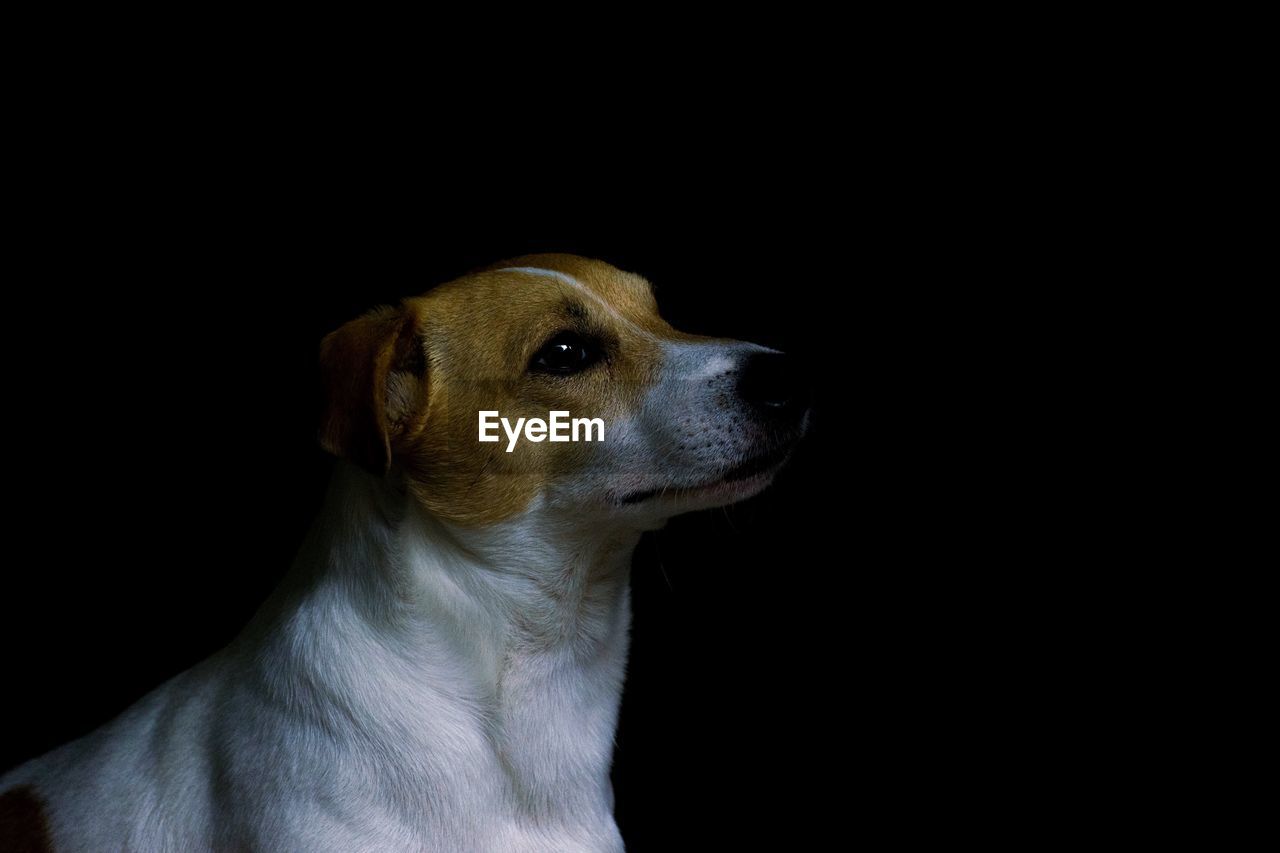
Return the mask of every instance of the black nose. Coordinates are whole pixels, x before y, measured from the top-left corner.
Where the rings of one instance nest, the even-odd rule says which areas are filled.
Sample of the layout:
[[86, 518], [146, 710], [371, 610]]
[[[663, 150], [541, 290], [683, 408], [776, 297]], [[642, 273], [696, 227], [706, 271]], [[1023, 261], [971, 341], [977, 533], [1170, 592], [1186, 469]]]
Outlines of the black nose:
[[738, 387], [739, 396], [759, 412], [768, 417], [796, 416], [808, 406], [808, 393], [795, 361], [782, 353], [759, 352], [750, 354], [742, 367]]

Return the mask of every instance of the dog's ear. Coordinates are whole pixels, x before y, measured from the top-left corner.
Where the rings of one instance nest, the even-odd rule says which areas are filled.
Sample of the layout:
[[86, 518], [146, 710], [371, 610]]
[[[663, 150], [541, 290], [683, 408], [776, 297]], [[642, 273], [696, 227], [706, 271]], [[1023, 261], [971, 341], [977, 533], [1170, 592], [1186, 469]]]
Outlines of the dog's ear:
[[319, 441], [327, 451], [356, 462], [376, 474], [385, 474], [390, 468], [394, 444], [421, 412], [425, 396], [425, 356], [418, 328], [417, 312], [405, 304], [397, 308], [379, 307], [325, 336], [320, 346], [320, 361], [324, 399]]

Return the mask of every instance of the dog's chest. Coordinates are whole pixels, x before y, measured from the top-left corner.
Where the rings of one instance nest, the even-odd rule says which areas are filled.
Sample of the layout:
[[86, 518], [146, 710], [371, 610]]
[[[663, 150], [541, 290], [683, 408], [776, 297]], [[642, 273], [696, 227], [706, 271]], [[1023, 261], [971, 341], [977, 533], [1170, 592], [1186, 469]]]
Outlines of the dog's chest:
[[[491, 667], [472, 659], [464, 662], [446, 653], [454, 639], [424, 643], [423, 670], [406, 679], [388, 664], [385, 683], [365, 655], [362, 659], [362, 730], [383, 744], [374, 752], [363, 750], [354, 764], [348, 756], [318, 756], [326, 776], [347, 793], [364, 785], [368, 795], [362, 809], [380, 814], [376, 822], [393, 829], [383, 848], [557, 851], [622, 849], [612, 815], [613, 801], [609, 772], [626, 656], [629, 607], [623, 607], [594, 643], [562, 643], [544, 647], [514, 642], [495, 655]], [[352, 767], [352, 778], [336, 778], [334, 767]], [[380, 767], [368, 762], [369, 754], [386, 761]], [[413, 691], [396, 687], [413, 683]]]

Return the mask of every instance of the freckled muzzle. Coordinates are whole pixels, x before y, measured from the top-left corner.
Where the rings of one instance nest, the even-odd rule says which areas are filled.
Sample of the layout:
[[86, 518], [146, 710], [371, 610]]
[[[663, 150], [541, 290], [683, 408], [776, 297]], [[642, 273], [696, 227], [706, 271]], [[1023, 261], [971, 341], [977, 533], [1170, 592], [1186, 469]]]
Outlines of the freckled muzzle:
[[[730, 344], [730, 353], [703, 360], [724, 365], [722, 372], [691, 371], [671, 384], [673, 404], [663, 409], [655, 420], [671, 419], [670, 441], [662, 442], [645, 486], [621, 489], [617, 501], [622, 506], [646, 504], [657, 498], [689, 508], [721, 505], [748, 497], [765, 488], [805, 432], [811, 396], [807, 379], [796, 358], [748, 344]], [[654, 428], [655, 434], [664, 434], [660, 425]]]

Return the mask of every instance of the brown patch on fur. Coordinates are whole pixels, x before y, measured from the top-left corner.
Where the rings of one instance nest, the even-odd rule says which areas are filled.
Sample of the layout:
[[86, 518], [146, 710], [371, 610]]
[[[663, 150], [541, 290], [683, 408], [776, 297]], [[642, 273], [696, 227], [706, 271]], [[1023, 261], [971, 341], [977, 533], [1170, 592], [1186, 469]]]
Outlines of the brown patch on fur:
[[[679, 335], [659, 317], [657, 305], [649, 282], [641, 276], [620, 270], [604, 262], [572, 255], [554, 254], [539, 254], [519, 257], [493, 265], [490, 270], [514, 267], [531, 267], [561, 272], [577, 280], [629, 321], [651, 333], [661, 335]], [[512, 274], [520, 277], [528, 284], [528, 275]]]
[[[603, 418], [607, 428], [638, 408], [660, 361], [658, 339], [671, 330], [658, 315], [647, 281], [599, 262], [567, 256], [540, 256], [510, 260], [501, 266], [530, 266], [563, 272], [583, 284], [596, 298], [553, 278], [495, 269], [473, 274], [435, 289], [417, 301], [429, 362], [426, 421], [418, 439], [406, 448], [402, 458], [413, 494], [437, 516], [464, 525], [485, 525], [521, 512], [550, 481], [581, 469], [601, 446], [591, 443], [535, 443], [520, 439], [513, 453], [506, 453], [506, 437], [496, 443], [477, 442], [478, 410], [495, 410], [514, 423], [517, 418], [546, 418], [551, 410], [568, 410], [573, 417]], [[607, 337], [605, 361], [581, 373], [564, 378], [529, 374], [528, 360], [548, 338], [566, 327]]]
[[321, 446], [332, 453], [349, 458], [376, 473], [385, 474], [390, 467], [393, 439], [403, 430], [405, 417], [418, 406], [419, 388], [425, 363], [412, 312], [386, 306], [373, 310], [326, 336], [321, 343], [320, 360], [326, 396], [320, 435]]
[[[661, 362], [661, 340], [688, 340], [660, 318], [648, 281], [599, 261], [566, 255], [536, 255], [512, 259], [439, 286], [420, 296], [406, 299], [398, 309], [383, 308], [357, 319], [326, 337], [321, 354], [331, 401], [322, 432], [323, 446], [383, 474], [393, 458], [402, 466], [409, 489], [424, 506], [441, 518], [463, 525], [485, 525], [520, 512], [545, 485], [582, 467], [599, 446], [592, 442], [538, 443], [520, 440], [511, 454], [504, 435], [498, 443], [478, 442], [478, 411], [495, 410], [514, 424], [517, 418], [546, 418], [551, 410], [568, 410], [572, 417], [603, 418], [607, 428], [637, 409]], [[579, 374], [559, 378], [533, 374], [527, 370], [530, 357], [550, 336], [566, 328], [602, 338], [607, 348], [603, 362]], [[502, 270], [506, 267], [532, 267], [564, 273], [583, 285], [581, 289], [554, 278]], [[414, 344], [422, 348], [426, 370], [417, 374], [403, 367]]]
[[21, 786], [0, 794], [0, 849], [9, 853], [52, 853], [52, 847], [42, 803], [29, 786]]

